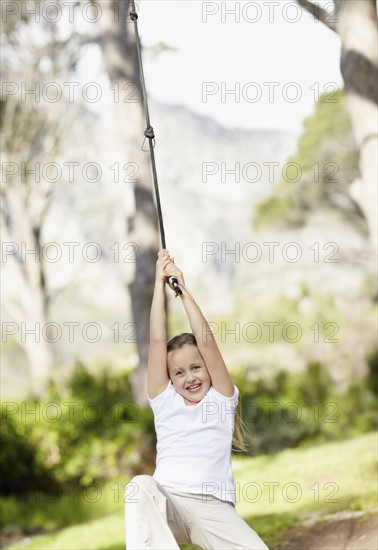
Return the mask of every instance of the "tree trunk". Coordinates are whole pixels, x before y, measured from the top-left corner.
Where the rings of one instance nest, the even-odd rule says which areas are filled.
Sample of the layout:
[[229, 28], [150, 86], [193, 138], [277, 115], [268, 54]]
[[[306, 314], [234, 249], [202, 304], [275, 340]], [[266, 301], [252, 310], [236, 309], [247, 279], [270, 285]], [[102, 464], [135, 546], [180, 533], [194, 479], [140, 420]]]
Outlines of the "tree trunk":
[[[14, 337], [19, 343], [23, 350], [27, 366], [29, 383], [28, 384], [28, 389], [31, 394], [37, 398], [43, 397], [46, 392], [54, 363], [54, 357], [52, 345], [47, 338], [54, 338], [55, 335], [46, 334], [47, 326], [47, 316], [43, 306], [44, 298], [41, 288], [36, 287], [33, 292], [28, 288], [23, 288], [19, 285], [19, 292], [27, 298], [26, 303], [24, 300], [22, 309], [13, 304], [8, 303], [4, 305], [4, 309], [9, 315], [12, 323], [16, 323], [17, 331]], [[7, 321], [4, 320], [4, 326], [7, 326]]]
[[[48, 388], [48, 383], [53, 364], [53, 356], [50, 344], [43, 338], [43, 328], [46, 325], [43, 319], [38, 322], [40, 327], [36, 330], [39, 337], [39, 342], [36, 342], [33, 334], [29, 334], [25, 337], [29, 340], [24, 345], [24, 349], [30, 373], [30, 377], [29, 392], [37, 398], [42, 398], [46, 396], [46, 392]], [[33, 329], [36, 322], [34, 317], [33, 322], [29, 324], [28, 329]]]
[[[31, 380], [31, 390], [40, 396], [46, 387], [54, 362], [54, 349], [45, 333], [50, 299], [49, 286], [46, 276], [46, 263], [41, 252], [45, 220], [56, 186], [53, 181], [41, 174], [40, 168], [60, 159], [67, 139], [72, 137], [72, 125], [82, 111], [82, 103], [78, 102], [77, 110], [63, 97], [52, 104], [32, 94], [24, 98], [18, 93], [5, 93], [1, 97], [0, 116], [1, 141], [0, 146], [5, 167], [8, 162], [17, 169], [11, 174], [4, 170], [2, 185], [1, 230], [4, 243], [13, 244], [13, 251], [5, 260], [3, 277], [10, 280], [10, 291], [4, 298], [4, 309], [7, 313], [9, 321], [17, 324], [18, 329], [14, 336], [24, 351]], [[81, 51], [81, 37], [71, 25], [71, 33], [63, 41], [59, 36], [60, 23], [50, 23], [43, 18], [38, 25], [38, 41], [36, 37], [33, 17], [21, 17], [17, 10], [10, 16], [3, 27], [2, 44], [5, 55], [1, 69], [2, 81], [18, 85], [28, 83], [27, 89], [42, 89], [44, 84], [69, 81]], [[42, 8], [49, 2], [44, 0], [38, 7]]]
[[[139, 366], [132, 380], [135, 400], [139, 406], [147, 406], [147, 365], [149, 341], [149, 317], [154, 283], [157, 252], [159, 248], [158, 225], [152, 190], [150, 158], [149, 153], [141, 151], [145, 128], [139, 67], [137, 56], [134, 26], [128, 15], [130, 11], [130, 2], [109, 1], [101, 3], [102, 16], [98, 24], [100, 33], [95, 37], [101, 47], [107, 72], [112, 83], [116, 83], [120, 92], [120, 100], [115, 106], [117, 119], [119, 123], [118, 133], [128, 154], [127, 162], [135, 162], [138, 166], [137, 180], [134, 184], [135, 210], [134, 216], [128, 217], [128, 239], [138, 245], [135, 279], [130, 288], [133, 318], [138, 328], [138, 346]], [[135, 84], [137, 102], [123, 102], [127, 94], [121, 92], [131, 83]]]
[[48, 385], [48, 379], [51, 374], [54, 358], [51, 345], [44, 332], [47, 324], [49, 295], [44, 270], [44, 260], [39, 248], [41, 228], [43, 224], [44, 216], [42, 212], [37, 220], [40, 225], [33, 221], [27, 194], [27, 186], [14, 179], [3, 191], [7, 206], [17, 224], [11, 224], [10, 228], [3, 227], [3, 231], [6, 235], [6, 239], [18, 246], [18, 257], [13, 256], [7, 260], [14, 267], [13, 277], [18, 280], [18, 302], [7, 301], [4, 306], [13, 322], [17, 323], [18, 330], [15, 337], [23, 348], [28, 366], [31, 391], [38, 397], [42, 396]]
[[360, 154], [359, 163], [361, 177], [352, 184], [351, 189], [352, 196], [365, 214], [376, 256], [378, 251], [377, 241], [378, 231], [377, 207], [378, 199], [378, 135], [377, 131], [378, 119], [378, 95], [377, 91], [378, 61], [378, 27], [375, 0], [338, 0], [336, 4], [339, 8], [337, 30], [342, 42], [341, 65], [341, 70], [345, 85], [349, 113], [351, 118], [356, 144]]
[[321, 8], [317, 2], [313, 3], [308, 0], [297, 0], [298, 4], [340, 36], [342, 49], [340, 65], [345, 87], [349, 114], [351, 118], [354, 136], [359, 155], [360, 178], [353, 182], [350, 188], [350, 193], [353, 199], [360, 207], [367, 221], [375, 258], [378, 259], [378, 247], [377, 243], [378, 227], [377, 209], [378, 169], [378, 137], [377, 133], [378, 115], [378, 53], [377, 49], [378, 35], [377, 9], [375, 0], [334, 0], [336, 18], [332, 23], [325, 10]]

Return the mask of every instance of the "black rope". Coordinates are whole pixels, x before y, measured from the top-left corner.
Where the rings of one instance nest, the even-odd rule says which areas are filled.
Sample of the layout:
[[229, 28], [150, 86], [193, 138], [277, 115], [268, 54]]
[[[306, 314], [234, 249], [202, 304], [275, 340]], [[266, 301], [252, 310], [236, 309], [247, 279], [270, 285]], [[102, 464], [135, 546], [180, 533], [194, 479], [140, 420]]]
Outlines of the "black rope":
[[[136, 39], [137, 52], [140, 70], [140, 75], [143, 100], [146, 122], [146, 128], [144, 132], [145, 138], [142, 145], [142, 150], [146, 151], [144, 147], [145, 140], [148, 139], [149, 143], [149, 149], [151, 160], [152, 169], [157, 211], [162, 248], [166, 250], [166, 244], [164, 226], [161, 206], [156, 165], [154, 152], [155, 142], [155, 134], [150, 122], [146, 88], [143, 67], [141, 48], [138, 26], [138, 15], [135, 8], [135, 4], [134, 0], [131, 0], [132, 11], [130, 13], [130, 17], [134, 24], [135, 35]], [[167, 282], [172, 285], [176, 295], [182, 294], [182, 292], [178, 285], [177, 279], [171, 276]]]
[[[135, 1], [131, 0], [132, 10], [130, 13], [130, 18], [134, 23], [137, 51], [140, 70], [140, 75], [144, 108], [146, 120], [146, 129], [144, 133], [145, 139], [149, 139], [149, 149], [151, 160], [156, 201], [162, 247], [162, 248], [166, 248], [165, 234], [160, 199], [156, 166], [154, 151], [155, 141], [154, 143], [155, 137], [153, 127], [151, 126], [149, 113], [146, 88], [144, 75], [140, 40], [138, 26], [138, 15], [135, 8]], [[144, 142], [143, 141], [142, 148], [143, 149]]]

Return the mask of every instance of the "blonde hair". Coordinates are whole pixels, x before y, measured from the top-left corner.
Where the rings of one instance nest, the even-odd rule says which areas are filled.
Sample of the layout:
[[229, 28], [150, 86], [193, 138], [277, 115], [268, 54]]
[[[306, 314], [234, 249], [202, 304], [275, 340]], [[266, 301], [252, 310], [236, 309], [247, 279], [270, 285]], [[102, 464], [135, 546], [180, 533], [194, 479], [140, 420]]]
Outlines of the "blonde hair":
[[[239, 395], [239, 402], [235, 412], [234, 425], [234, 429], [232, 441], [232, 446], [233, 450], [241, 452], [248, 452], [248, 447], [245, 441], [246, 434], [248, 430], [243, 420], [242, 415], [241, 401]], [[198, 346], [195, 337], [192, 333], [183, 333], [169, 339], [167, 343], [167, 354], [175, 349], [179, 349], [185, 345], [189, 345]]]
[[245, 441], [246, 434], [248, 429], [243, 420], [242, 413], [242, 409], [241, 405], [240, 396], [239, 397], [239, 402], [235, 412], [234, 427], [233, 437], [232, 442], [232, 446], [234, 451], [244, 452], [248, 452], [248, 446]]

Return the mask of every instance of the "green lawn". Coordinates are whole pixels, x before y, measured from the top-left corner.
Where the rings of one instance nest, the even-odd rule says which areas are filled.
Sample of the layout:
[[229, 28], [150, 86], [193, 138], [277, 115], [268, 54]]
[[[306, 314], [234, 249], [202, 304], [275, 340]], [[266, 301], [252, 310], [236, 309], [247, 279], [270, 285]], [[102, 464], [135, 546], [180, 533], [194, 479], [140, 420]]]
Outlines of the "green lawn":
[[[377, 437], [375, 432], [348, 440], [284, 451], [274, 456], [261, 456], [254, 458], [234, 458], [233, 464], [238, 495], [237, 510], [248, 523], [256, 530], [270, 547], [278, 543], [286, 529], [295, 525], [303, 515], [314, 513], [327, 514], [342, 510], [352, 510], [373, 509], [376, 505], [376, 497]], [[103, 517], [59, 530], [53, 534], [33, 537], [28, 544], [22, 544], [22, 548], [40, 550], [76, 550], [81, 549], [124, 550], [124, 514], [122, 497], [117, 504], [113, 504], [115, 511]], [[11, 545], [8, 550], [21, 548], [21, 545]], [[189, 550], [190, 546], [182, 546], [184, 550]]]

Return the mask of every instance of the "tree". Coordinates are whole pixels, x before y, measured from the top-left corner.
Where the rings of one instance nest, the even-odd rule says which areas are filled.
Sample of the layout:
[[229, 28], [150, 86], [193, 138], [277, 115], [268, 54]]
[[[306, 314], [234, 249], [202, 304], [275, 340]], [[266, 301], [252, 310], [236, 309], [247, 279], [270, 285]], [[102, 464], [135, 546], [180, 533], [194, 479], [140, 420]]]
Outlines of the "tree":
[[297, 0], [298, 4], [305, 9], [340, 37], [342, 50], [340, 63], [342, 76], [344, 80], [349, 114], [351, 118], [355, 141], [359, 154], [359, 161], [360, 177], [353, 182], [350, 188], [351, 196], [360, 207], [366, 218], [376, 256], [378, 253], [378, 230], [377, 207], [378, 198], [377, 194], [378, 184], [378, 134], [377, 130], [378, 116], [378, 53], [377, 49], [378, 35], [377, 9], [375, 0], [333, 0], [336, 19], [318, 5], [306, 0]]
[[[43, 329], [47, 326], [49, 305], [52, 299], [51, 289], [46, 273], [46, 263], [41, 251], [44, 235], [44, 225], [54, 192], [53, 174], [48, 167], [53, 171], [68, 136], [77, 113], [63, 96], [58, 101], [54, 101], [59, 84], [65, 81], [76, 64], [80, 51], [77, 35], [73, 33], [63, 40], [56, 25], [43, 20], [37, 21], [30, 18], [23, 18], [15, 11], [16, 16], [7, 20], [2, 32], [4, 60], [1, 70], [3, 85], [0, 104], [1, 112], [2, 153], [1, 226], [5, 253], [3, 260], [6, 264], [8, 280], [17, 286], [17, 290], [3, 302], [11, 329], [25, 352], [34, 391], [39, 394], [43, 392], [53, 365], [53, 356], [50, 343], [43, 336]], [[36, 334], [23, 335], [23, 328], [36, 330]], [[43, 88], [48, 83], [54, 83], [50, 88]]]
[[135, 213], [128, 217], [129, 238], [139, 246], [134, 280], [130, 287], [133, 319], [138, 328], [137, 344], [139, 360], [139, 365], [132, 381], [135, 401], [141, 406], [147, 406], [147, 366], [149, 339], [149, 314], [152, 298], [157, 253], [159, 246], [158, 227], [156, 211], [153, 198], [149, 155], [140, 149], [145, 126], [143, 114], [140, 76], [133, 23], [130, 18], [130, 2], [126, 0], [112, 0], [101, 4], [101, 17], [97, 25], [96, 41], [101, 48], [105, 67], [113, 87], [120, 91], [119, 102], [115, 103], [115, 113], [119, 124], [117, 134], [124, 144], [129, 160], [137, 164], [138, 168], [137, 178], [134, 183]]

